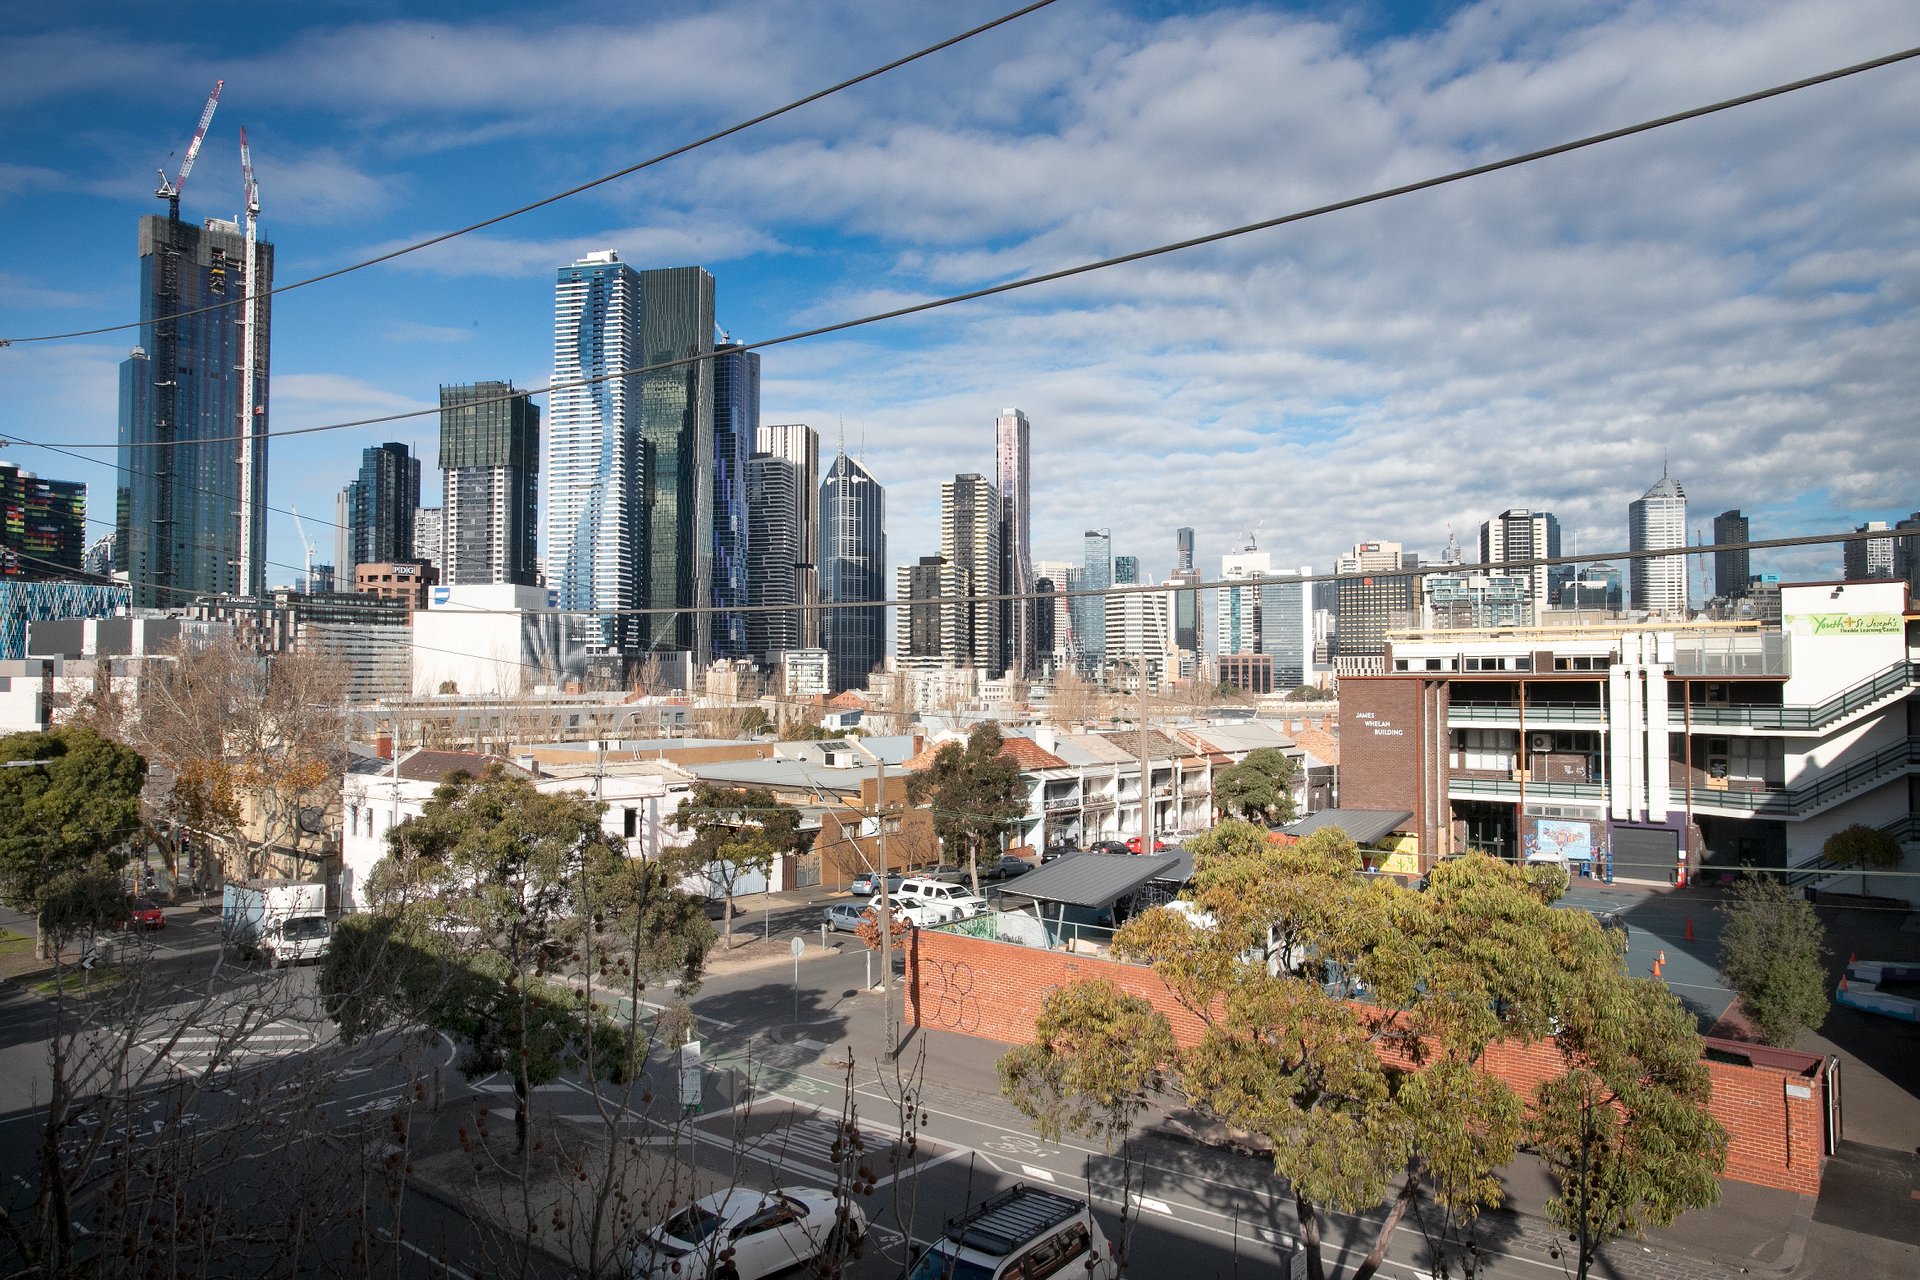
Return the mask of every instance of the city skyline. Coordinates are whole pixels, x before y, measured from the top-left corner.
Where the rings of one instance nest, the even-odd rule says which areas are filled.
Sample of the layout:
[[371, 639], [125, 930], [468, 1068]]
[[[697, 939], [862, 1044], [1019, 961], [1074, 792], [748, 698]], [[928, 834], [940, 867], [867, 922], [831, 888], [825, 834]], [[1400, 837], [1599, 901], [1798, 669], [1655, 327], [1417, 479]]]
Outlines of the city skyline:
[[[1403, 541], [1516, 504], [1555, 511], [1568, 537], [1597, 555], [1626, 545], [1619, 514], [1668, 450], [1701, 511], [1740, 507], [1773, 535], [1837, 531], [1910, 512], [1916, 475], [1891, 406], [1913, 402], [1915, 309], [1901, 285], [1911, 232], [1871, 210], [1910, 204], [1911, 68], [1900, 67], [1439, 192], [912, 321], [775, 349], [762, 391], [769, 419], [845, 424], [853, 450], [890, 481], [899, 544], [933, 546], [939, 478], [990, 465], [965, 428], [1010, 401], [1047, 426], [1033, 451], [1033, 557], [1074, 558], [1080, 531], [1157, 480], [1134, 550], [1150, 559], [1181, 524], [1214, 549], [1258, 524], [1263, 474], [1316, 495], [1269, 544], [1280, 563], [1323, 562], [1372, 532], [1362, 517], [1383, 486], [1395, 490]], [[275, 301], [274, 429], [433, 407], [435, 387], [493, 376], [536, 388], [547, 381], [551, 271], [604, 245], [641, 268], [698, 260], [727, 281], [726, 326], [750, 341], [936, 294], [1267, 216], [1844, 65], [1915, 41], [1920, 16], [1894, 3], [1828, 8], [1798, 2], [1530, 15], [1477, 4], [1328, 21], [1313, 9], [1104, 6], [1042, 12], [813, 110], [525, 220]], [[827, 83], [991, 15], [828, 11], [793, 39], [782, 8], [710, 5], [703, 38], [669, 19], [641, 26], [590, 4], [543, 15], [542, 42], [558, 50], [616, 41], [663, 74], [536, 84], [472, 70], [514, 50], [533, 20], [426, 4], [409, 27], [322, 4], [238, 32], [183, 14], [191, 58], [49, 11], [23, 15], [12, 42], [17, 146], [0, 191], [19, 236], [0, 252], [0, 335], [57, 332], [134, 318], [127, 223], [151, 205], [152, 167], [182, 147], [213, 78], [228, 85], [181, 215], [231, 217], [240, 199], [233, 128], [247, 124], [283, 280], [340, 264], [592, 175], [735, 118], [740, 101], [686, 71], [710, 65], [713, 48], [760, 50], [769, 100]], [[132, 333], [6, 349], [0, 382], [38, 440], [99, 443]], [[275, 442], [266, 578], [291, 581], [303, 557], [286, 506], [323, 513], [361, 449], [389, 438], [430, 446], [431, 418]], [[1289, 91], [1234, 120], [1193, 114], [1185, 89], [1274, 83]], [[98, 521], [112, 471], [15, 444], [21, 466], [87, 481]], [[1149, 180], [1040, 184], [1035, 174], [1077, 155]], [[496, 194], [461, 178], [481, 145], [495, 145], [517, 185]], [[1754, 571], [1819, 577], [1834, 557], [1812, 548], [1759, 557]], [[1287, 185], [1245, 182], [1264, 139], [1291, 139]], [[354, 72], [356, 48], [405, 61], [413, 75], [381, 78]], [[1476, 441], [1500, 441], [1496, 466], [1449, 466]], [[1806, 476], [1806, 423], [1818, 421], [1827, 474]], [[1705, 34], [1726, 55], [1704, 69], [1683, 54]], [[625, 112], [578, 112], [580, 94], [620, 104]], [[76, 128], [97, 140], [83, 155], [63, 144]], [[1524, 105], [1505, 92], [1516, 75], [1534, 89]], [[1656, 193], [1621, 174], [1668, 174]], [[1077, 56], [1049, 60], [1064, 32]]]

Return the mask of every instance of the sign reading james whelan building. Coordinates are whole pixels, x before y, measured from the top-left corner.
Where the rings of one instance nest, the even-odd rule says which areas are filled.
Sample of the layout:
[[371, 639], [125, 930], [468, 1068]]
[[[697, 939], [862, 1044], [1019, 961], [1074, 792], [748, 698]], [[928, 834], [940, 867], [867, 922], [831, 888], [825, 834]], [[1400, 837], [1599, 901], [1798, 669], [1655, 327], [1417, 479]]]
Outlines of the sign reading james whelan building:
[[1404, 737], [1404, 730], [1392, 726], [1392, 722], [1371, 711], [1361, 710], [1356, 712], [1356, 718], [1362, 726], [1371, 730], [1375, 737]]
[[1785, 620], [1786, 631], [1794, 635], [1816, 637], [1859, 636], [1895, 636], [1903, 633], [1902, 615], [1890, 613], [1815, 613], [1788, 615]]

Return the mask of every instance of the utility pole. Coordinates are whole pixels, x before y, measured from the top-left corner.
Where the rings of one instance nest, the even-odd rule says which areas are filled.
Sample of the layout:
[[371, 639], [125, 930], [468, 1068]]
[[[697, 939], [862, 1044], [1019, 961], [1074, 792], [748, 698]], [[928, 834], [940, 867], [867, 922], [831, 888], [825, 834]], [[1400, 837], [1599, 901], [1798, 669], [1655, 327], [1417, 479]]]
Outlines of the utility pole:
[[898, 1052], [898, 1039], [893, 1010], [893, 975], [892, 916], [889, 889], [890, 867], [887, 854], [886, 839], [885, 765], [883, 757], [876, 757], [876, 793], [874, 809], [878, 816], [877, 846], [879, 857], [877, 888], [879, 906], [877, 918], [882, 964], [881, 984], [883, 996], [886, 1048], [890, 1057]]
[[1154, 832], [1151, 789], [1152, 771], [1147, 735], [1147, 719], [1148, 707], [1147, 696], [1148, 658], [1143, 654], [1138, 667], [1138, 722], [1137, 743], [1141, 776], [1141, 855], [1153, 854]]

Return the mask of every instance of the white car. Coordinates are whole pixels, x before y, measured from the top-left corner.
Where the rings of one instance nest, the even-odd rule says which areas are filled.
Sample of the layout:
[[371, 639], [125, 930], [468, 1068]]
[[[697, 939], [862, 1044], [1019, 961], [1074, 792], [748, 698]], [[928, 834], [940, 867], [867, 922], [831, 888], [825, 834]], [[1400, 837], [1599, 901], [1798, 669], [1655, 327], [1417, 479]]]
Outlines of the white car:
[[757, 1280], [786, 1271], [829, 1251], [829, 1246], [850, 1248], [866, 1230], [866, 1218], [857, 1204], [846, 1203], [844, 1223], [840, 1218], [842, 1206], [833, 1192], [810, 1188], [792, 1188], [767, 1192], [735, 1187], [703, 1196], [651, 1229], [635, 1237], [629, 1248], [628, 1274], [638, 1280], [716, 1280], [723, 1275], [741, 1280]]
[[898, 893], [904, 898], [912, 898], [933, 905], [944, 906], [948, 911], [947, 919], [958, 920], [968, 919], [984, 914], [991, 908], [986, 898], [969, 893], [964, 886], [947, 883], [927, 878], [909, 878], [902, 883]]

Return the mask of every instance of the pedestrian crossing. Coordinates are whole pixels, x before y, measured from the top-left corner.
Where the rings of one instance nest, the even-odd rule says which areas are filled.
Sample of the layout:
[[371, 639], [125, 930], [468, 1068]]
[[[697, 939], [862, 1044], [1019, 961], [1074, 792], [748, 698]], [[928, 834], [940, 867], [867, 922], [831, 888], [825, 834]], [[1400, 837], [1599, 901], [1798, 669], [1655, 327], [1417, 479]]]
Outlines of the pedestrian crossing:
[[148, 1042], [148, 1050], [163, 1058], [177, 1074], [198, 1078], [218, 1069], [259, 1065], [306, 1051], [317, 1042], [313, 1030], [287, 1020], [271, 1020], [238, 1034], [235, 1028], [217, 1026], [189, 1027], [169, 1043], [170, 1037], [158, 1037]]

